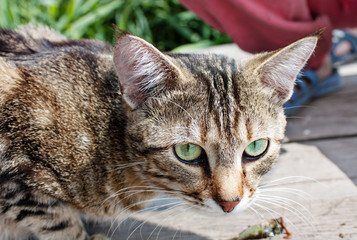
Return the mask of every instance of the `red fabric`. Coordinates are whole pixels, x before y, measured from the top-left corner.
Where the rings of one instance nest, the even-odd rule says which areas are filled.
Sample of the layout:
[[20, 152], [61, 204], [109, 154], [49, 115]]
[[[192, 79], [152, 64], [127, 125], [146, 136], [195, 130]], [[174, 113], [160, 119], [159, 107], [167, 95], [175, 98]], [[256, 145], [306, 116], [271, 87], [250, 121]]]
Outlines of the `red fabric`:
[[338, 28], [357, 27], [357, 0], [179, 0], [183, 5], [196, 13], [199, 17], [218, 30], [229, 35], [243, 50], [253, 53], [278, 49], [319, 30], [325, 28], [314, 55], [308, 63], [307, 68], [316, 69], [321, 66], [323, 59], [329, 52], [331, 45], [332, 30]]

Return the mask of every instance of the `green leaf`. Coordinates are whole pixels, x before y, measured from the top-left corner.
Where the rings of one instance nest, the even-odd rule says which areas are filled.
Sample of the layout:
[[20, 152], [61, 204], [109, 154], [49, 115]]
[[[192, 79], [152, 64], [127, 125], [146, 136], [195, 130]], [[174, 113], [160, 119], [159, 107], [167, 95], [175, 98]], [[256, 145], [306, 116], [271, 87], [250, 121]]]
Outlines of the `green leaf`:
[[108, 4], [100, 7], [94, 11], [87, 14], [83, 16], [74, 22], [70, 27], [69, 32], [68, 30], [69, 35], [73, 37], [74, 38], [80, 38], [85, 32], [87, 27], [99, 20], [110, 14], [111, 12], [115, 11], [118, 7], [122, 5], [122, 2], [118, 1], [113, 1], [115, 2], [111, 2]]

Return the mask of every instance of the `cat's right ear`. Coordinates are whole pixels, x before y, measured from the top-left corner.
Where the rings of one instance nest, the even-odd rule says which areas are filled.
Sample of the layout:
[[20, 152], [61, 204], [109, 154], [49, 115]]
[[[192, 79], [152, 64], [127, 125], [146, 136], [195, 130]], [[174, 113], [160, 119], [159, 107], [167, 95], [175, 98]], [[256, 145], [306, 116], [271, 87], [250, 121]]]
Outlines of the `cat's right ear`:
[[156, 95], [163, 89], [168, 87], [171, 83], [175, 82], [179, 74], [178, 68], [173, 64], [171, 60], [151, 44], [144, 40], [136, 36], [127, 33], [123, 33], [117, 38], [114, 50], [114, 63], [119, 79], [121, 91], [124, 99], [133, 109], [139, 107], [150, 97]]
[[255, 70], [261, 80], [262, 84], [272, 90], [274, 98], [278, 101], [279, 104], [283, 104], [290, 99], [292, 95], [296, 79], [302, 69], [312, 54], [316, 46], [320, 33], [320, 32], [297, 41], [284, 48], [268, 54], [268, 56]]

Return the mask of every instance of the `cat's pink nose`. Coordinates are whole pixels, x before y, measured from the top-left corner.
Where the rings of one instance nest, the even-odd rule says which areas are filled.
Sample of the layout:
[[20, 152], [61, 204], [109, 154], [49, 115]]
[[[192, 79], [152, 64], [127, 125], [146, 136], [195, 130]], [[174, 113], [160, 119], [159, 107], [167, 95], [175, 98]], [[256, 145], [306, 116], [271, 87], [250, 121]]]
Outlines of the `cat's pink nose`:
[[239, 202], [240, 201], [217, 201], [218, 204], [222, 207], [223, 211], [228, 213], [232, 211]]

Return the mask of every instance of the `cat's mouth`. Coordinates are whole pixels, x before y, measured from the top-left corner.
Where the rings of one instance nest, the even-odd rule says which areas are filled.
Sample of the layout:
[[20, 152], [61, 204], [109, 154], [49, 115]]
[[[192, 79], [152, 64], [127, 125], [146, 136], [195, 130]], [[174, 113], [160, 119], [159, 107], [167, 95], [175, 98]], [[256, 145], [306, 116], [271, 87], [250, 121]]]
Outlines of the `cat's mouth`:
[[199, 204], [197, 204], [197, 203], [193, 205], [193, 209], [198, 210], [199, 213], [204, 215], [208, 214], [210, 216], [224, 215], [231, 214], [235, 214], [243, 212], [251, 206], [253, 202], [253, 199], [249, 197], [244, 197], [239, 201], [234, 201], [228, 202], [230, 201], [222, 202], [224, 201], [218, 202], [210, 198], [205, 200]]

